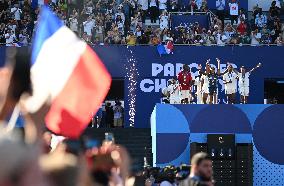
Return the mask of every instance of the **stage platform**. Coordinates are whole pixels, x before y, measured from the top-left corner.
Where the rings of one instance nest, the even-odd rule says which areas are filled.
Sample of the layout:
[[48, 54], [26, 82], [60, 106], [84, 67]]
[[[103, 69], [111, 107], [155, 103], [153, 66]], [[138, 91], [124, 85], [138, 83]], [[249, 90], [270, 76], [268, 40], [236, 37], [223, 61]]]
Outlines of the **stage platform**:
[[252, 144], [253, 154], [253, 186], [264, 185], [284, 185], [284, 105], [265, 105], [259, 104], [249, 105], [181, 105], [157, 104], [154, 109], [151, 116], [151, 130], [152, 140], [153, 166], [179, 165], [182, 163], [189, 163], [190, 157], [190, 147], [191, 143], [207, 143], [207, 134], [235, 134], [235, 144]]

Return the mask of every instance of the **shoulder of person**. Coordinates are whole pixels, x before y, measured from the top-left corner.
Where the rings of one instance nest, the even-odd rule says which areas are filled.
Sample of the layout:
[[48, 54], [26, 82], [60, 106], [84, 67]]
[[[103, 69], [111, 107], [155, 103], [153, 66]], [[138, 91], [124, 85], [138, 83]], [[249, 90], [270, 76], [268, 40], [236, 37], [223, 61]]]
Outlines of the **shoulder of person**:
[[198, 181], [191, 178], [188, 178], [180, 182], [179, 186], [205, 186], [203, 185]]

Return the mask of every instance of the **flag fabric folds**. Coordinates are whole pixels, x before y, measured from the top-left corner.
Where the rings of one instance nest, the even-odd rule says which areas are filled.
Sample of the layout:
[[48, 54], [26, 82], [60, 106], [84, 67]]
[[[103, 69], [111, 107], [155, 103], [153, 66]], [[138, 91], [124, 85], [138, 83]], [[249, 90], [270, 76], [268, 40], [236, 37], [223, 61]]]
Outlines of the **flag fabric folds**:
[[64, 25], [48, 7], [43, 6], [41, 10], [40, 17], [32, 47], [31, 72], [31, 78], [33, 86], [33, 95], [27, 100], [26, 105], [29, 112], [37, 112], [45, 103], [49, 102], [51, 106], [49, 111], [46, 116], [45, 121], [48, 128], [55, 133], [68, 137], [77, 138], [87, 126], [90, 120], [90, 113], [96, 113], [108, 92], [111, 82], [111, 77], [102, 62], [96, 54], [86, 43], [81, 40], [68, 28]]
[[164, 44], [160, 44], [157, 46], [157, 50], [160, 56], [166, 54], [172, 54], [173, 52], [173, 47], [174, 49], [173, 43], [170, 39], [169, 42], [168, 40], [164, 46]]

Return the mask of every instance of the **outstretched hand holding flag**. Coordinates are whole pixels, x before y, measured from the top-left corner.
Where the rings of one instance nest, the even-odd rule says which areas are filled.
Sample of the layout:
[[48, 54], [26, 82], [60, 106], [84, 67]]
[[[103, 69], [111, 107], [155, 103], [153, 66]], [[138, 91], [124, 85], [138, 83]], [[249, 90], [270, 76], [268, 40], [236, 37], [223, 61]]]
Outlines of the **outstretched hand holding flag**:
[[48, 128], [55, 133], [63, 135], [67, 137], [76, 138], [81, 134], [88, 124], [90, 120], [90, 113], [97, 111], [107, 95], [111, 82], [111, 77], [102, 62], [96, 54], [86, 43], [82, 41], [68, 28], [64, 25], [48, 7], [43, 6], [40, 16], [36, 31], [32, 49], [32, 57], [31, 78], [33, 86], [33, 94], [25, 103], [26, 109], [30, 112], [35, 112], [43, 106], [46, 102], [50, 103], [50, 109], [45, 117], [45, 121]]

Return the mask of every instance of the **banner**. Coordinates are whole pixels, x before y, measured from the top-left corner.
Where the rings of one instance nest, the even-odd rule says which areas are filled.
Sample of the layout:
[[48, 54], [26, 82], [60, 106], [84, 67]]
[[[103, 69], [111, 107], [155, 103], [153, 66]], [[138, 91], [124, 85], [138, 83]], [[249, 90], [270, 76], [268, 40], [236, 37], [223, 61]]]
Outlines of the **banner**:
[[208, 29], [209, 25], [209, 17], [206, 15], [173, 15], [172, 13], [171, 18], [171, 26], [172, 30], [177, 30], [177, 28], [181, 26], [186, 28], [186, 30], [190, 28], [191, 27], [193, 27], [195, 22], [198, 22], [201, 28], [205, 28]]
[[[243, 8], [244, 10], [248, 10], [252, 11], [252, 8], [250, 7], [256, 6], [257, 4], [261, 5], [258, 7], [261, 7], [265, 9], [265, 11], [268, 11], [271, 3], [271, 1], [263, 0], [251, 0], [250, 2], [247, 0], [239, 0], [237, 1], [239, 4], [239, 8]], [[210, 10], [216, 10], [216, 1], [218, 0], [207, 0], [207, 5]], [[190, 0], [179, 0], [179, 5], [184, 6], [189, 6]], [[224, 8], [227, 10], [229, 10], [229, 6], [228, 5], [231, 0], [225, 0], [226, 7]], [[267, 5], [269, 5], [267, 10], [266, 6], [260, 6], [264, 4]], [[199, 0], [201, 4], [202, 1], [203, 0]]]

